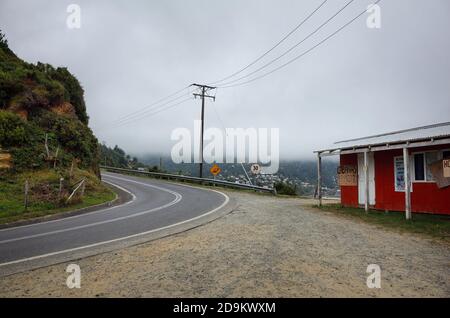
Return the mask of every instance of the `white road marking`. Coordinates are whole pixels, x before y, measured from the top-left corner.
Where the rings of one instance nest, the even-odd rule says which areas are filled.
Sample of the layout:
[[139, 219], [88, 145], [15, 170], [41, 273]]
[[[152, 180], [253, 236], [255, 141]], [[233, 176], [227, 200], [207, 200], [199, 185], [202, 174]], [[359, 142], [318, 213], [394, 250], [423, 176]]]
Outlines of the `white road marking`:
[[[4, 244], [18, 241], [40, 237], [72, 231], [104, 224], [115, 222], [136, 217], [152, 213], [171, 206], [176, 204], [181, 201], [182, 195], [177, 192], [163, 188], [157, 186], [139, 182], [133, 180], [123, 179], [124, 180], [142, 185], [148, 187], [155, 188], [162, 191], [167, 192], [175, 196], [175, 199], [168, 203], [164, 205], [151, 209], [143, 211], [129, 215], [115, 218], [107, 220], [96, 222], [83, 225], [57, 230], [31, 235], [9, 239], [0, 241], [0, 244]], [[121, 179], [123, 178], [112, 177], [114, 178]]]
[[[213, 213], [219, 210], [225, 206], [230, 200], [228, 196], [224, 193], [211, 189], [200, 189], [202, 190], [215, 192], [225, 197], [225, 201], [218, 207], [210, 211], [196, 217], [183, 221], [170, 225], [160, 228], [124, 237], [101, 242], [75, 248], [54, 252], [31, 257], [8, 262], [0, 264], [0, 267], [11, 265], [43, 258], [76, 251], [80, 250], [99, 246], [103, 245], [117, 242], [133, 238], [150, 234], [159, 231], [161, 231], [193, 221]], [[191, 186], [185, 185], [179, 185], [182, 186], [199, 189], [199, 188]], [[132, 181], [127, 179], [126, 179], [128, 181]]]
[[136, 200], [136, 196], [128, 190], [118, 185], [108, 181], [103, 180], [101, 181], [112, 185], [131, 195], [133, 199], [123, 204], [111, 207], [96, 211], [90, 212], [85, 213], [73, 216], [64, 217], [60, 219], [51, 220], [25, 225], [2, 229], [0, 229], [0, 232], [10, 231], [15, 230], [20, 228], [24, 228], [36, 226], [44, 224], [54, 223], [86, 216], [105, 212], [111, 210], [121, 207], [123, 207], [132, 203]]

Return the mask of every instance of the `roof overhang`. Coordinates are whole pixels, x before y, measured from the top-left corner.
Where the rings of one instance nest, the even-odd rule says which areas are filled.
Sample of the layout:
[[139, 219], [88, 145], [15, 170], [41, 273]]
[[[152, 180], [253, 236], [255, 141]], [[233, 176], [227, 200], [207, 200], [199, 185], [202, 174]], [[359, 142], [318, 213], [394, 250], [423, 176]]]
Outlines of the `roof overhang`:
[[351, 148], [342, 148], [328, 149], [313, 151], [322, 157], [345, 154], [361, 153], [368, 152], [383, 151], [399, 149], [408, 148], [424, 147], [435, 146], [439, 145], [450, 144], [450, 138], [442, 138], [436, 139], [432, 138], [428, 138], [428, 139], [409, 141], [390, 143], [383, 144], [365, 145], [355, 147]]

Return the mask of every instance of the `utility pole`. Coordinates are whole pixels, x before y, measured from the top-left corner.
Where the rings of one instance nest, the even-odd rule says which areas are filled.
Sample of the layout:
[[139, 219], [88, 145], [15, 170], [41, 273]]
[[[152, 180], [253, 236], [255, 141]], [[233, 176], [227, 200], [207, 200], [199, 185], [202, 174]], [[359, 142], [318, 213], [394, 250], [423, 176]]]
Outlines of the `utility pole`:
[[207, 95], [207, 92], [211, 90], [216, 89], [216, 87], [214, 87], [206, 85], [196, 84], [195, 83], [191, 86], [195, 86], [201, 89], [201, 93], [200, 94], [196, 93], [193, 93], [194, 97], [201, 97], [202, 101], [201, 120], [201, 125], [200, 146], [200, 158], [199, 177], [202, 178], [203, 176], [203, 146], [204, 124], [205, 102], [205, 98], [209, 98], [213, 99], [214, 102], [215, 100], [215, 96], [213, 96]]

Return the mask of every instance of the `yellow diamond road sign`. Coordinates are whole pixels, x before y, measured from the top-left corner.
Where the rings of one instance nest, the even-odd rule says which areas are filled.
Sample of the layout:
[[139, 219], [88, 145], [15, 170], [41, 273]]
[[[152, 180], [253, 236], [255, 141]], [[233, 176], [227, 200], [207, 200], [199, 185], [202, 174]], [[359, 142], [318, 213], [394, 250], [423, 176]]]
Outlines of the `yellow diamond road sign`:
[[221, 172], [221, 168], [216, 164], [215, 164], [211, 167], [210, 171], [212, 175], [213, 174], [215, 176], [216, 176]]

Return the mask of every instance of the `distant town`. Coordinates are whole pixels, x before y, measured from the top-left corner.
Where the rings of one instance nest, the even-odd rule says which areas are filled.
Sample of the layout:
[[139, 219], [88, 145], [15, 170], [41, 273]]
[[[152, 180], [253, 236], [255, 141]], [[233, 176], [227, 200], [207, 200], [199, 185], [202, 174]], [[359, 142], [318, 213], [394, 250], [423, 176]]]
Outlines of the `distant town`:
[[[316, 191], [317, 182], [316, 167], [316, 162], [312, 160], [294, 160], [292, 161], [281, 161], [278, 173], [271, 175], [252, 175], [249, 164], [219, 164], [221, 170], [220, 174], [216, 176], [216, 179], [245, 184], [251, 184], [271, 188], [278, 183], [286, 184], [294, 188], [297, 194], [303, 196], [314, 196]], [[139, 160], [146, 166], [140, 168], [147, 169], [151, 169], [192, 176], [197, 176], [199, 167], [195, 164], [174, 164], [169, 157], [144, 156]], [[322, 192], [324, 196], [333, 197], [340, 197], [340, 192], [336, 174], [338, 162], [334, 160], [329, 160], [324, 162], [323, 167], [323, 183]], [[212, 165], [207, 163], [204, 167], [204, 172], [206, 177], [214, 178], [209, 172]]]

